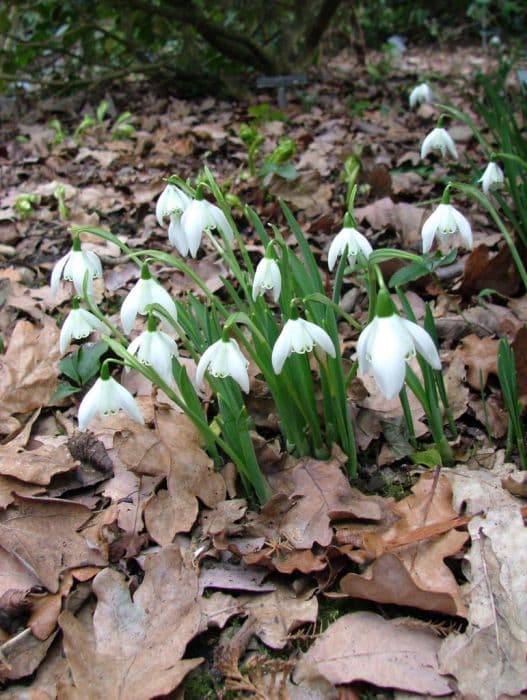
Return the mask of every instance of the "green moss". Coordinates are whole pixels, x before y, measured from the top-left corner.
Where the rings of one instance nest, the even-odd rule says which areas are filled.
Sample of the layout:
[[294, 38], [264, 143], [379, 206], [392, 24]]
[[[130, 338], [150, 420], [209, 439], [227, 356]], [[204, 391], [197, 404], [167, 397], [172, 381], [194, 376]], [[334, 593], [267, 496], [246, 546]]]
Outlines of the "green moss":
[[183, 684], [185, 700], [217, 700], [218, 696], [216, 692], [212, 678], [205, 668], [199, 667], [188, 674]]

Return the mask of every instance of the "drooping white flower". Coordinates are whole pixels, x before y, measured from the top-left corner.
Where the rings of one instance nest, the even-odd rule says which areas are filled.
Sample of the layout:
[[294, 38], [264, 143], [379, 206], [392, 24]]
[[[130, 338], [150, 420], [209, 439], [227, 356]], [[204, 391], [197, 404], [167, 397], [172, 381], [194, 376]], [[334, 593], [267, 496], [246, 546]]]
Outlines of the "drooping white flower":
[[430, 88], [426, 82], [421, 83], [414, 87], [409, 96], [409, 104], [412, 109], [417, 105], [424, 103], [429, 103], [433, 101], [433, 96], [432, 92]]
[[74, 306], [63, 323], [60, 334], [59, 345], [61, 354], [63, 354], [70, 344], [72, 339], [78, 340], [87, 337], [94, 331], [98, 331], [103, 333], [108, 331], [105, 325], [92, 313], [78, 306], [78, 302], [74, 302]]
[[252, 297], [254, 301], [259, 295], [263, 295], [267, 290], [272, 290], [272, 298], [275, 303], [278, 301], [281, 290], [281, 275], [279, 266], [275, 260], [267, 257], [263, 257], [258, 264], [255, 273], [252, 288]]
[[175, 320], [177, 319], [177, 308], [172, 298], [166, 290], [155, 280], [151, 277], [146, 264], [142, 269], [140, 278], [128, 294], [122, 304], [120, 313], [122, 325], [125, 333], [130, 333], [133, 327], [137, 314], [145, 315], [147, 312], [147, 307], [152, 304], [158, 304], [163, 307], [168, 314]]
[[198, 386], [202, 383], [206, 371], [209, 371], [212, 376], [219, 378], [232, 377], [238, 384], [245, 393], [249, 393], [249, 378], [247, 368], [249, 363], [241, 351], [238, 344], [235, 339], [231, 338], [226, 340], [221, 339], [212, 344], [203, 354], [198, 364], [196, 372], [196, 383]]
[[504, 183], [505, 178], [502, 170], [495, 162], [491, 161], [487, 166], [483, 174], [478, 182], [482, 183], [482, 188], [485, 194], [488, 196], [491, 189], [499, 187]]
[[467, 219], [453, 206], [449, 204], [441, 203], [433, 213], [425, 221], [422, 228], [423, 253], [429, 252], [432, 246], [433, 241], [436, 235], [440, 237], [445, 238], [458, 232], [467, 248], [471, 249], [473, 243], [471, 226]]
[[179, 353], [176, 342], [167, 334], [157, 329], [153, 330], [148, 329], [130, 343], [128, 350], [132, 355], [136, 355], [138, 360], [142, 363], [153, 368], [166, 383], [170, 385], [174, 384], [174, 379], [172, 371], [172, 357], [177, 357]]
[[372, 247], [364, 235], [362, 234], [353, 227], [345, 227], [334, 237], [328, 252], [328, 266], [330, 271], [332, 271], [338, 258], [347, 250], [348, 265], [352, 268], [355, 266], [357, 256], [361, 251], [367, 260], [372, 251]]
[[102, 266], [99, 257], [92, 251], [82, 251], [79, 238], [74, 238], [72, 250], [60, 259], [53, 268], [50, 285], [52, 295], [55, 296], [58, 290], [61, 277], [65, 280], [73, 282], [77, 294], [82, 296], [84, 280], [86, 273], [88, 273], [87, 282], [87, 292], [90, 297], [92, 293], [92, 279], [102, 277]]
[[433, 341], [429, 334], [419, 326], [394, 314], [387, 316], [376, 316], [373, 320], [362, 332], [359, 338], [357, 349], [360, 374], [372, 374], [380, 390], [388, 400], [398, 395], [404, 384], [406, 369], [406, 361], [415, 356], [417, 350], [434, 369], [440, 369], [441, 365], [438, 353]]
[[164, 220], [171, 217], [175, 214], [180, 216], [192, 199], [181, 189], [168, 183], [156, 202], [156, 217], [160, 226], [164, 226]]
[[[197, 199], [192, 201], [186, 208], [181, 217], [180, 223], [182, 230], [182, 234], [185, 238], [188, 251], [192, 257], [196, 257], [197, 252], [200, 244], [202, 235], [205, 230], [217, 229], [223, 233], [227, 240], [232, 240], [234, 235], [231, 227], [223, 212], [215, 205], [204, 199], [199, 200]], [[182, 249], [186, 245], [182, 243]]]
[[120, 409], [126, 412], [131, 418], [139, 423], [143, 424], [144, 421], [140, 411], [132, 395], [121, 385], [117, 381], [110, 377], [103, 377], [104, 371], [103, 369], [101, 376], [87, 393], [80, 404], [78, 415], [79, 430], [85, 430], [88, 425], [96, 415], [102, 416], [115, 415]]
[[453, 158], [458, 159], [458, 153], [454, 141], [445, 128], [437, 127], [430, 132], [425, 138], [421, 147], [421, 159], [423, 159], [433, 150], [439, 150], [443, 158], [448, 150]]
[[187, 238], [181, 223], [181, 214], [175, 213], [170, 216], [170, 222], [168, 230], [168, 237], [171, 244], [177, 249], [181, 256], [186, 256], [189, 252], [189, 246]]
[[288, 356], [292, 353], [304, 354], [312, 351], [315, 346], [319, 347], [332, 357], [336, 357], [336, 351], [333, 342], [327, 332], [317, 325], [313, 323], [300, 318], [295, 319], [289, 319], [284, 326], [273, 348], [272, 355], [272, 365], [276, 374], [280, 373]]

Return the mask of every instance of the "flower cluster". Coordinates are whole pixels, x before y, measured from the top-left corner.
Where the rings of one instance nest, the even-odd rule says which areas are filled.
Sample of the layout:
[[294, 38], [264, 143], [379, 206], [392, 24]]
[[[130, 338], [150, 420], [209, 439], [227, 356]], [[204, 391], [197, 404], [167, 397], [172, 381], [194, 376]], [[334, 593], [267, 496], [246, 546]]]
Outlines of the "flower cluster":
[[166, 219], [169, 219], [168, 237], [170, 241], [182, 256], [190, 255], [195, 259], [204, 232], [209, 232], [214, 229], [220, 232], [227, 241], [232, 241], [234, 233], [231, 226], [222, 210], [217, 206], [204, 199], [194, 199], [188, 196], [181, 188], [168, 184], [159, 198], [156, 207], [156, 215], [159, 225], [163, 226]]

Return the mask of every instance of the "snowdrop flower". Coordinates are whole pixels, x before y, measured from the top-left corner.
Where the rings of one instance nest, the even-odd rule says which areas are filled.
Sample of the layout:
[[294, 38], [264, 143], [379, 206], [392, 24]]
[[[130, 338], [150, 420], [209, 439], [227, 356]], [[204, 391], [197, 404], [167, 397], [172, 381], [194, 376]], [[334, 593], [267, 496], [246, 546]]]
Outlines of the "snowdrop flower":
[[445, 238], [458, 232], [467, 248], [471, 249], [473, 243], [471, 226], [467, 219], [453, 206], [447, 203], [441, 203], [431, 215], [424, 223], [422, 229], [423, 253], [429, 252], [432, 246], [433, 241], [436, 235], [441, 238]]
[[191, 201], [190, 197], [181, 189], [168, 183], [156, 203], [156, 217], [160, 226], [164, 226], [164, 220], [175, 215], [181, 215]]
[[178, 357], [178, 348], [176, 343], [170, 336], [163, 332], [156, 329], [156, 318], [149, 315], [148, 326], [147, 330], [130, 343], [128, 350], [132, 355], [136, 355], [139, 362], [153, 368], [157, 373], [168, 385], [172, 385], [174, 381], [172, 370], [172, 357]]
[[152, 304], [158, 304], [163, 307], [168, 314], [175, 320], [177, 319], [177, 309], [173, 300], [166, 290], [155, 280], [151, 276], [146, 264], [142, 266], [141, 277], [136, 284], [128, 294], [121, 307], [121, 321], [124, 331], [128, 334], [132, 330], [137, 314], [145, 315], [147, 312], [147, 307]]
[[272, 298], [275, 303], [278, 301], [281, 290], [281, 275], [279, 267], [276, 261], [269, 257], [263, 257], [258, 264], [255, 273], [252, 288], [252, 297], [254, 302], [259, 295], [263, 295], [267, 290], [272, 290]]
[[209, 231], [214, 228], [222, 232], [230, 242], [234, 236], [232, 229], [223, 212], [216, 206], [204, 199], [196, 199], [191, 202], [182, 214], [180, 223], [181, 227], [180, 240], [181, 249], [187, 251], [182, 255], [186, 255], [189, 251], [191, 256], [195, 258], [200, 244], [202, 235], [205, 230]]
[[289, 319], [284, 326], [274, 346], [272, 353], [272, 365], [276, 374], [280, 374], [282, 370], [287, 357], [293, 352], [300, 354], [311, 352], [315, 346], [319, 347], [332, 357], [336, 357], [336, 351], [333, 342], [327, 332], [317, 325], [313, 323], [300, 318], [295, 319]]
[[52, 295], [55, 296], [58, 290], [61, 277], [65, 280], [73, 282], [76, 291], [81, 297], [83, 294], [83, 286], [86, 273], [88, 273], [87, 284], [87, 292], [90, 297], [92, 294], [92, 279], [102, 277], [102, 266], [99, 257], [92, 251], [83, 251], [81, 247], [80, 239], [76, 236], [73, 241], [72, 250], [58, 261], [54, 267], [52, 272], [50, 285]]
[[79, 307], [79, 301], [75, 296], [72, 302], [72, 309], [63, 324], [60, 334], [59, 345], [61, 354], [63, 354], [73, 339], [77, 340], [88, 337], [92, 332], [96, 330], [103, 333], [108, 330], [104, 324], [92, 313]]
[[79, 407], [78, 418], [79, 430], [83, 431], [96, 415], [103, 416], [114, 415], [121, 409], [134, 420], [139, 423], [144, 423], [141, 413], [132, 395], [114, 379], [110, 377], [108, 367], [103, 363], [100, 377], [84, 397]]
[[441, 364], [437, 350], [431, 337], [426, 331], [416, 324], [400, 317], [395, 311], [389, 293], [385, 290], [380, 290], [377, 307], [377, 315], [369, 325], [362, 331], [357, 344], [357, 352], [360, 374], [373, 374], [378, 387], [387, 399], [393, 399], [399, 394], [405, 381], [406, 361], [414, 357], [417, 351], [435, 369], [441, 369]]
[[238, 344], [235, 339], [229, 338], [226, 339], [222, 338], [206, 349], [198, 364], [196, 372], [196, 385], [202, 384], [206, 370], [214, 377], [223, 378], [229, 376], [233, 378], [245, 393], [249, 393], [249, 378], [247, 368], [249, 363], [241, 351]]
[[447, 151], [451, 154], [453, 158], [457, 159], [458, 155], [454, 141], [446, 129], [438, 127], [432, 130], [425, 138], [421, 147], [421, 159], [423, 159], [433, 150], [439, 150], [444, 158]]
[[348, 265], [352, 268], [355, 266], [357, 256], [361, 251], [366, 259], [372, 252], [372, 247], [364, 235], [362, 234], [353, 227], [344, 225], [346, 226], [336, 235], [331, 244], [328, 253], [328, 266], [330, 271], [332, 271], [338, 258], [347, 250]]
[[417, 105], [424, 103], [428, 103], [432, 102], [433, 98], [432, 92], [430, 88], [427, 83], [421, 83], [414, 87], [409, 96], [409, 104], [412, 109]]
[[478, 181], [478, 182], [482, 183], [482, 188], [486, 196], [488, 196], [491, 189], [499, 187], [505, 182], [504, 174], [501, 168], [494, 162], [489, 162], [482, 176]]

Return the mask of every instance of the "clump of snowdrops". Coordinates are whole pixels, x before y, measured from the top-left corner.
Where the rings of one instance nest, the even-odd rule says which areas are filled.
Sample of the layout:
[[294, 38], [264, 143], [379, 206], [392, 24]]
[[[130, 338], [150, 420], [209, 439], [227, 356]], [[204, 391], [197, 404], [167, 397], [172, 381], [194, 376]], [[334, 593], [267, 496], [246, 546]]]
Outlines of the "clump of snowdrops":
[[[172, 176], [156, 204], [157, 223], [166, 229], [175, 254], [150, 249], [132, 250], [110, 231], [91, 227], [73, 227], [73, 249], [57, 263], [52, 274], [51, 286], [55, 292], [61, 279], [72, 281], [76, 292], [72, 310], [63, 325], [60, 342], [63, 353], [73, 339], [84, 339], [92, 332], [100, 332], [115, 356], [103, 362], [99, 378], [83, 398], [78, 412], [79, 428], [84, 431], [96, 415], [107, 415], [122, 410], [139, 423], [144, 420], [132, 395], [110, 373], [114, 363], [138, 371], [158, 387], [184, 411], [197, 428], [209, 453], [219, 467], [226, 458], [235, 464], [245, 489], [264, 503], [270, 490], [258, 463], [252, 438], [253, 422], [244, 398], [251, 392], [250, 373], [264, 381], [274, 403], [285, 450], [297, 456], [328, 458], [335, 443], [345, 452], [350, 478], [357, 474], [357, 456], [348, 386], [356, 375], [372, 374], [380, 392], [388, 399], [400, 398], [410, 443], [416, 451], [420, 449], [415, 436], [407, 387], [423, 406], [434, 443], [431, 451], [437, 464], [451, 465], [453, 457], [443, 424], [447, 423], [452, 437], [457, 436], [443, 380], [432, 311], [427, 305], [424, 328], [417, 324], [403, 289], [405, 284], [453, 260], [456, 253], [431, 252], [436, 239], [450, 239], [457, 232], [466, 248], [473, 246], [470, 223], [450, 202], [452, 188], [464, 186], [449, 182], [437, 208], [422, 226], [423, 255], [389, 248], [374, 250], [353, 219], [354, 188], [339, 232], [333, 238], [328, 251], [328, 267], [333, 276], [329, 295], [325, 285], [326, 272], [321, 270], [298, 223], [285, 204], [281, 205], [296, 247], [285, 242], [290, 238], [272, 224], [266, 227], [252, 209], [245, 207], [245, 218], [266, 252], [258, 261], [251, 256], [212, 174], [206, 169], [194, 184]], [[112, 324], [93, 302], [92, 280], [102, 276], [102, 266], [95, 253], [82, 248], [80, 237], [84, 231], [115, 243], [138, 267], [138, 280], [121, 304], [121, 329]], [[213, 293], [184, 259], [196, 256], [205, 237], [233, 275], [223, 281], [222, 296]], [[344, 279], [351, 278], [366, 289], [369, 302], [368, 323], [363, 327], [339, 305]], [[190, 277], [199, 293], [173, 299], [155, 277], [156, 264], [172, 267]], [[425, 159], [433, 149], [457, 158], [456, 146], [441, 124], [424, 139], [421, 156]], [[338, 324], [344, 322], [359, 333], [354, 357], [341, 357]], [[407, 261], [407, 266], [386, 283], [379, 264], [394, 257]], [[209, 415], [201, 401], [206, 381], [215, 399], [215, 415]], [[499, 183], [501, 174], [492, 168], [481, 177], [485, 191]], [[180, 357], [195, 360], [195, 378], [191, 380]], [[138, 317], [145, 318], [147, 328], [137, 335]], [[418, 102], [429, 98], [429, 92], [421, 87]], [[398, 295], [403, 314], [396, 309], [393, 296]]]

